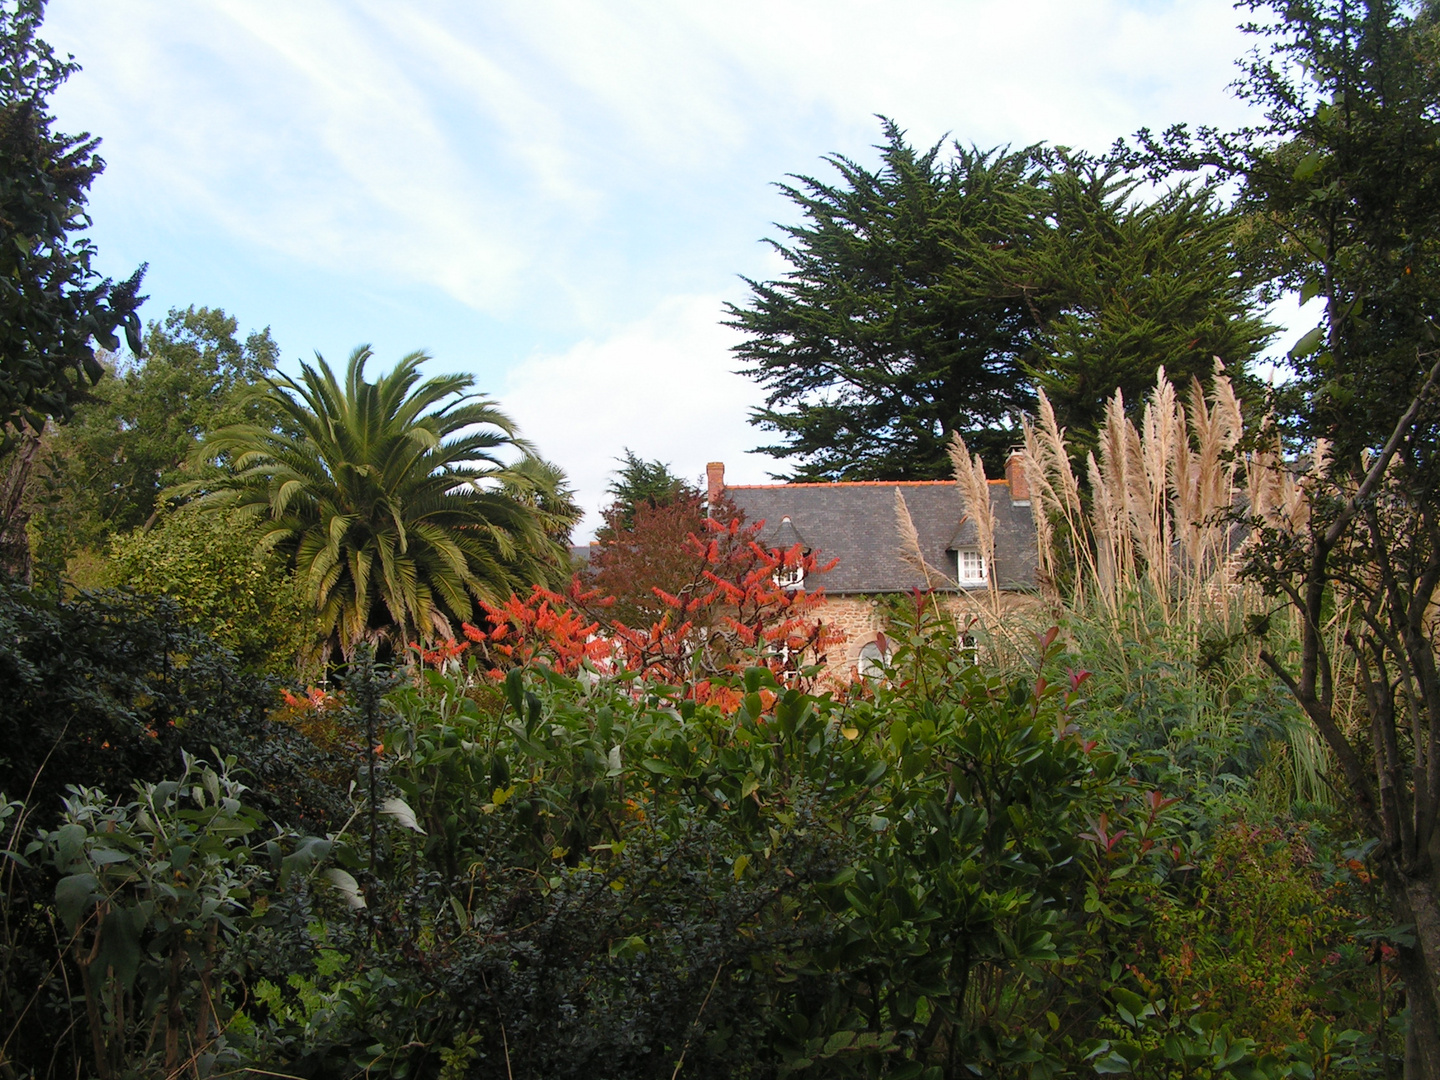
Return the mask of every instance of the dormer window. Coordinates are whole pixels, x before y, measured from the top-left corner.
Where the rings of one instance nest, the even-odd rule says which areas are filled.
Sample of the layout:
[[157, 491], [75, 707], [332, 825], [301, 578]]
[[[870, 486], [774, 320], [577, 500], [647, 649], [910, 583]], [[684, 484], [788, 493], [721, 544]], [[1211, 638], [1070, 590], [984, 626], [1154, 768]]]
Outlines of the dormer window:
[[957, 581], [962, 586], [984, 585], [987, 581], [987, 566], [982, 552], [977, 548], [962, 548], [955, 551], [956, 559]]
[[793, 565], [781, 565], [776, 568], [772, 580], [777, 587], [787, 591], [797, 590], [803, 587], [805, 575], [803, 563], [797, 562]]
[[790, 517], [786, 516], [782, 520], [779, 527], [766, 543], [772, 548], [772, 554], [782, 558], [771, 579], [778, 588], [788, 591], [794, 591], [803, 588], [805, 576], [804, 558], [810, 554], [810, 549], [795, 527]]

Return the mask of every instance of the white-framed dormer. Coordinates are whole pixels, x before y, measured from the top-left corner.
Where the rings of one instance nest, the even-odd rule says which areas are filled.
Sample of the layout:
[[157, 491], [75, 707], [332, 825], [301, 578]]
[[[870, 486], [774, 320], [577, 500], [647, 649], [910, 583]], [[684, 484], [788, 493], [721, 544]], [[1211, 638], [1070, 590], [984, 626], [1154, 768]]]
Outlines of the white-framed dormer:
[[772, 576], [773, 583], [782, 590], [791, 591], [803, 588], [805, 575], [803, 563], [797, 562], [793, 565], [782, 564], [777, 566]]
[[983, 552], [977, 547], [962, 547], [954, 549], [955, 563], [955, 579], [962, 588], [981, 587], [987, 584], [989, 570]]
[[772, 580], [777, 587], [788, 592], [803, 589], [805, 580], [804, 558], [811, 552], [789, 516], [785, 516], [774, 534], [766, 540], [773, 552], [782, 556], [783, 560], [773, 571]]

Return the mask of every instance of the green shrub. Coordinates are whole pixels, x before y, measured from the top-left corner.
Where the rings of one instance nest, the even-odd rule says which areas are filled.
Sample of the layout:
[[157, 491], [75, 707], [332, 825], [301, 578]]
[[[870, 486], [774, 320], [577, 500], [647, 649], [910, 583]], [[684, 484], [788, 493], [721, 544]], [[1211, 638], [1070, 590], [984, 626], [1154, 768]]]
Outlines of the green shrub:
[[257, 557], [255, 553], [261, 530], [255, 523], [237, 520], [234, 514], [206, 514], [189, 507], [165, 514], [152, 529], [138, 529], [110, 541], [108, 573], [109, 584], [143, 594], [171, 597], [186, 620], [191, 621], [236, 655], [248, 667], [302, 679], [311, 668], [309, 654], [318, 639], [318, 621], [279, 557]]

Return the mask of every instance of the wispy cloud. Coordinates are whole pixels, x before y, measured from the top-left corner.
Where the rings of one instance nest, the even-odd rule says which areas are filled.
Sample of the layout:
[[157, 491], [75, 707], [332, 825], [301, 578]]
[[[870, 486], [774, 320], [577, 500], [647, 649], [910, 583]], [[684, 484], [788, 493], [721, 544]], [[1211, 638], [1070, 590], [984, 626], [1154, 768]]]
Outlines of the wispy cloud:
[[65, 91], [67, 106], [103, 133], [126, 167], [118, 179], [232, 237], [326, 269], [365, 270], [431, 286], [483, 312], [513, 312], [531, 305], [541, 289], [603, 291], [614, 245], [658, 245], [654, 219], [685, 219], [695, 233], [662, 237], [678, 248], [713, 235], [715, 211], [764, 212], [767, 182], [785, 171], [810, 169], [822, 151], [865, 153], [878, 111], [893, 115], [927, 140], [947, 131], [982, 144], [1047, 138], [1098, 147], [1142, 124], [1236, 112], [1222, 93], [1227, 64], [1240, 45], [1226, 4], [914, 0], [893, 5], [841, 0], [693, 5], [653, 2], [395, 3], [312, 0], [301, 6], [233, 0], [177, 6], [157, 0], [55, 1], [51, 25], [89, 69]]

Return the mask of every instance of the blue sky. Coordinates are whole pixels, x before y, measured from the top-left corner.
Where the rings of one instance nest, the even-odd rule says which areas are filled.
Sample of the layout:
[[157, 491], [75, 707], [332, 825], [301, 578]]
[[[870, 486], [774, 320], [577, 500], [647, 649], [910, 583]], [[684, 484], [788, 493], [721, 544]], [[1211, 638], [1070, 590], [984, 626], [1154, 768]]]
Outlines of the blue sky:
[[471, 371], [546, 455], [566, 469], [592, 516], [622, 446], [698, 479], [707, 460], [724, 460], [734, 481], [762, 481], [774, 461], [748, 452], [764, 436], [745, 422], [759, 392], [732, 368], [733, 333], [719, 324], [723, 302], [744, 300], [742, 275], [762, 279], [782, 269], [761, 240], [796, 215], [772, 185], [790, 172], [825, 173], [820, 157], [834, 151], [870, 163], [881, 113], [895, 118], [919, 144], [950, 136], [984, 147], [1044, 140], [1098, 151], [1134, 129], [1183, 121], [1236, 125], [1248, 117], [1226, 90], [1247, 41], [1227, 0], [935, 0], [746, 2], [315, 0], [51, 0], [44, 36], [84, 65], [53, 103], [63, 130], [95, 132], [108, 165], [90, 200], [102, 268], [117, 277], [148, 261], [146, 318], [192, 304], [223, 307], [249, 329], [269, 325], [289, 362], [319, 352], [336, 361], [367, 341], [385, 362], [419, 347], [433, 353], [435, 371]]

